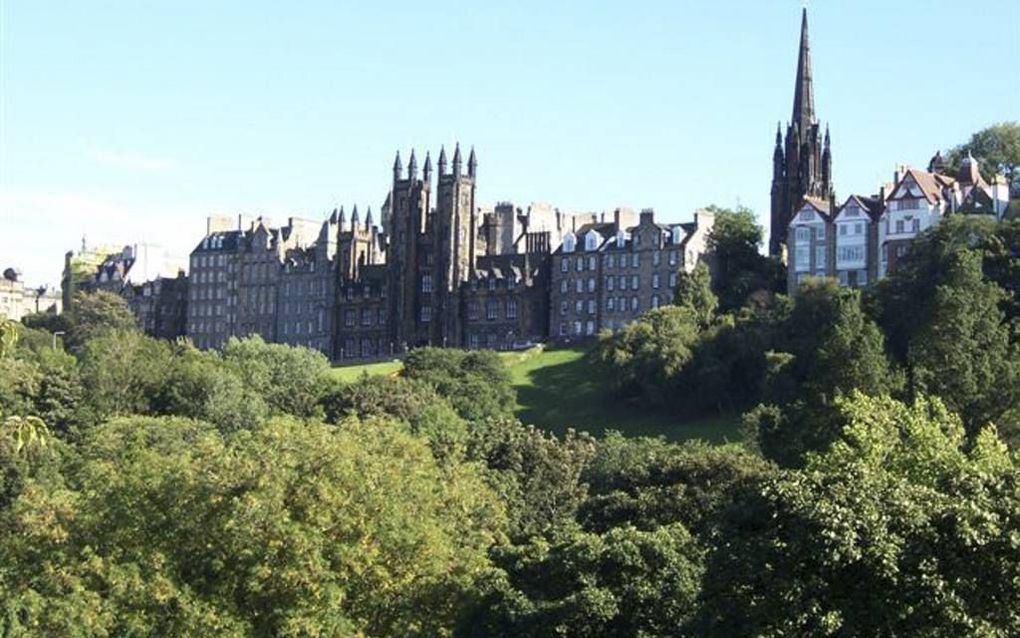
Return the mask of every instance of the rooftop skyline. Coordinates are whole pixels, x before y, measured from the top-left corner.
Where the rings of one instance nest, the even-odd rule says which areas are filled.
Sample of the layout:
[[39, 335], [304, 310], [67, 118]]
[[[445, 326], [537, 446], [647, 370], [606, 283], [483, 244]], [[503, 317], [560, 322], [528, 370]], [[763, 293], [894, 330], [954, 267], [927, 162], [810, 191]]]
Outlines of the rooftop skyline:
[[[207, 215], [265, 214], [280, 222], [289, 216], [320, 220], [338, 205], [379, 208], [389, 187], [394, 152], [450, 150], [456, 141], [478, 151], [479, 203], [544, 201], [570, 211], [652, 207], [663, 221], [688, 221], [696, 208], [710, 204], [750, 206], [767, 227], [772, 148], [777, 120], [787, 125], [793, 105], [801, 11], [800, 3], [585, 5], [584, 12], [529, 2], [504, 9], [477, 3], [279, 6], [266, 3], [177, 3], [154, 7], [125, 2], [98, 6], [0, 3], [0, 267], [20, 267], [27, 282], [57, 284], [64, 251], [78, 247], [84, 234], [95, 244], [157, 242], [184, 256], [199, 242]], [[983, 3], [981, 17], [961, 14], [959, 2], [818, 3], [808, 6], [815, 114], [831, 127], [834, 181], [838, 196], [873, 193], [900, 162], [923, 167], [934, 152], [965, 141], [975, 130], [1017, 116], [1020, 92], [1010, 64], [1020, 56], [1020, 6], [1007, 1]]]

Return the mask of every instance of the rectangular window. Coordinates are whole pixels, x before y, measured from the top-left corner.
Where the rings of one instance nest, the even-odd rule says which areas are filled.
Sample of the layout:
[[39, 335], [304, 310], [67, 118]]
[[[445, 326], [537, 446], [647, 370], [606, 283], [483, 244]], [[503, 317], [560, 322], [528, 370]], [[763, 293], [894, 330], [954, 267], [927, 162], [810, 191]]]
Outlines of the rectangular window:
[[578, 257], [575, 262], [575, 269], [578, 273], [579, 272], [583, 271], [584, 267], [584, 258], [582, 257]]
[[810, 248], [807, 246], [797, 245], [794, 255], [795, 255], [794, 265], [797, 272], [810, 271]]
[[820, 241], [825, 239], [825, 226], [817, 226], [815, 229], [815, 238]]
[[656, 249], [653, 253], [653, 266], [659, 266], [661, 262], [661, 251], [657, 250]]
[[659, 273], [653, 273], [652, 276], [652, 288], [657, 289], [660, 287], [660, 277]]
[[576, 280], [575, 281], [575, 292], [581, 294], [579, 293], [583, 293], [584, 289], [584, 282], [582, 279], [578, 279]]
[[590, 336], [590, 335], [594, 335], [595, 331], [594, 322], [590, 320], [586, 322], [586, 334]]
[[567, 324], [563, 322], [562, 321], [559, 325], [559, 335], [562, 336], [566, 336], [567, 332]]
[[478, 301], [472, 300], [468, 306], [468, 316], [469, 320], [477, 320], [479, 317], [479, 313], [480, 307]]
[[370, 326], [372, 322], [373, 316], [373, 312], [369, 309], [361, 309], [361, 326]]
[[561, 272], [568, 272], [569, 270], [569, 257], [563, 257], [561, 260]]
[[631, 299], [631, 310], [633, 311], [637, 311], [639, 307], [639, 301], [637, 296], [633, 296]]
[[498, 302], [494, 300], [489, 300], [486, 305], [486, 315], [487, 319], [491, 321], [497, 319], [498, 315]]
[[588, 260], [588, 269], [593, 271], [596, 270], [596, 257], [594, 256], [590, 256]]
[[917, 233], [920, 232], [920, 219], [914, 219], [913, 222], [913, 232]]
[[578, 336], [580, 336], [582, 332], [582, 323], [579, 321], [575, 321], [574, 324], [574, 334]]
[[496, 278], [493, 276], [491, 274], [488, 280], [488, 290], [493, 291], [496, 289]]
[[660, 301], [659, 296], [657, 295], [653, 295], [651, 299], [651, 308], [655, 309], [659, 307]]
[[669, 251], [669, 266], [676, 266], [678, 261], [678, 255], [677, 251]]
[[610, 254], [605, 257], [605, 262], [607, 269], [612, 269], [614, 265], [614, 256]]
[[596, 301], [594, 300], [589, 300], [587, 306], [588, 314], [590, 315], [594, 315], [596, 311]]
[[810, 239], [810, 228], [802, 226], [796, 227], [795, 238], [796, 242], [799, 243], [808, 242]]
[[426, 305], [421, 307], [420, 312], [420, 319], [422, 323], [429, 323], [431, 320], [431, 306]]
[[920, 206], [920, 201], [917, 199], [905, 199], [901, 200], [901, 204], [900, 208], [907, 210], [917, 210]]
[[671, 272], [669, 275], [669, 288], [675, 288], [677, 284], [677, 280], [678, 274], [675, 272]]
[[345, 327], [353, 327], [355, 324], [355, 310], [345, 310]]
[[633, 253], [631, 259], [631, 265], [634, 269], [635, 268], [639, 267], [640, 263], [640, 257], [639, 253]]
[[612, 276], [607, 276], [606, 279], [606, 286], [608, 291], [611, 292], [614, 290], [614, 277]]
[[569, 280], [565, 279], [562, 279], [561, 281], [560, 288], [560, 292], [565, 295], [568, 291], [569, 284]]
[[863, 233], [863, 226], [864, 226], [862, 222], [856, 222], [854, 225], [854, 234], [855, 234], [859, 235]]
[[619, 280], [619, 289], [622, 291], [627, 289], [628, 276], [624, 275], [620, 275]]
[[575, 313], [578, 314], [582, 314], [583, 312], [583, 300], [576, 300], [575, 303]]
[[517, 302], [514, 298], [507, 301], [506, 310], [506, 318], [510, 320], [515, 320], [517, 317]]
[[895, 224], [896, 231], [894, 232], [899, 233], [903, 233], [905, 229], [904, 222], [903, 220], [897, 220]]
[[826, 250], [825, 246], [816, 246], [815, 251], [815, 269], [826, 269]]
[[587, 288], [589, 293], [591, 293], [595, 292], [596, 285], [596, 281], [594, 277], [589, 277], [588, 282]]
[[612, 312], [614, 309], [614, 298], [609, 296], [606, 300], [606, 308], [607, 312]]
[[848, 230], [849, 226], [848, 224], [839, 224], [839, 234], [840, 236], [844, 236], [848, 234]]
[[421, 291], [424, 293], [430, 293], [433, 291], [432, 278], [431, 274], [424, 274], [421, 279]]
[[632, 290], [638, 290], [640, 286], [640, 280], [639, 275], [633, 275], [632, 278], [631, 282], [631, 286]]

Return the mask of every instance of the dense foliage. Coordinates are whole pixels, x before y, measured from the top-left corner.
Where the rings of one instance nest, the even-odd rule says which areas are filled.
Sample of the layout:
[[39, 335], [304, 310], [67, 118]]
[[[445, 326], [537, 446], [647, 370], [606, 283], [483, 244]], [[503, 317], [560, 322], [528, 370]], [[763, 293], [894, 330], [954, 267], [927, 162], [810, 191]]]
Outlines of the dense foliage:
[[720, 445], [573, 432], [558, 437], [513, 419], [516, 400], [504, 360], [494, 353], [424, 348], [410, 352], [399, 375], [340, 382], [319, 353], [248, 338], [231, 340], [220, 353], [148, 338], [123, 321], [116, 302], [84, 296], [68, 323], [68, 353], [54, 343], [48, 322], [0, 323], [0, 636], [532, 636], [661, 638], [695, 636], [1014, 636], [1020, 633], [1020, 460], [1008, 446], [1020, 431], [1020, 356], [1017, 325], [1017, 227], [1011, 223], [950, 219], [920, 239], [899, 272], [865, 294], [810, 280], [793, 296], [774, 295], [775, 264], [748, 252], [761, 238], [737, 212], [718, 228], [724, 279], [709, 281], [702, 266], [683, 276], [675, 304], [654, 310], [615, 335], [603, 334], [592, 360], [611, 380], [605, 394], [632, 407], [693, 415], [746, 409], [747, 444]]

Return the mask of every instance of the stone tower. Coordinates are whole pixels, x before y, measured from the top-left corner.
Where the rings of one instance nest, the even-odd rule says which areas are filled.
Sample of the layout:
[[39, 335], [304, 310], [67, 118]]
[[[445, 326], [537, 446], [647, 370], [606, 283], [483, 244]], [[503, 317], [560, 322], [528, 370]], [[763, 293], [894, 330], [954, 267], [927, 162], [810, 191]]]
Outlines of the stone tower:
[[389, 228], [390, 240], [386, 262], [391, 263], [391, 275], [389, 281], [388, 301], [390, 305], [390, 320], [388, 325], [391, 341], [400, 347], [418, 345], [427, 340], [419, 321], [422, 304], [430, 303], [426, 293], [419, 292], [429, 287], [424, 281], [428, 275], [430, 257], [426, 253], [422, 240], [430, 207], [431, 188], [429, 182], [418, 178], [415, 154], [412, 150], [408, 166], [408, 176], [403, 177], [399, 151], [396, 157], [393, 168], [393, 184], [390, 196]]
[[792, 118], [788, 124], [785, 139], [781, 135], [781, 128], [777, 125], [773, 161], [773, 178], [771, 192], [771, 208], [769, 254], [774, 255], [782, 254], [786, 241], [787, 228], [792, 216], [802, 203], [805, 196], [813, 196], [828, 200], [833, 197], [830, 140], [827, 126], [823, 137], [815, 112], [806, 8], [802, 13], [802, 20]]
[[473, 147], [469, 154], [466, 174], [462, 170], [462, 161], [459, 143], [455, 148], [452, 163], [452, 171], [446, 172], [445, 152], [441, 148], [437, 184], [436, 207], [432, 232], [432, 253], [434, 257], [434, 281], [432, 328], [431, 340], [436, 345], [451, 345], [462, 342], [461, 310], [459, 302], [460, 285], [474, 272], [477, 228], [475, 197], [475, 186], [477, 161]]

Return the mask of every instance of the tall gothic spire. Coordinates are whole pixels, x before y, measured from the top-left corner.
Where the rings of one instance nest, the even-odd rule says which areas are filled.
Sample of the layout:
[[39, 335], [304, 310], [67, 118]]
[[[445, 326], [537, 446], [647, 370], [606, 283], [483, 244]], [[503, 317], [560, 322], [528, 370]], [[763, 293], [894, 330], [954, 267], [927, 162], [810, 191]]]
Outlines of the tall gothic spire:
[[806, 7], [802, 13], [802, 22], [797, 71], [792, 117], [792, 121], [799, 124], [800, 131], [806, 131], [814, 121], [815, 116], [809, 42]]

